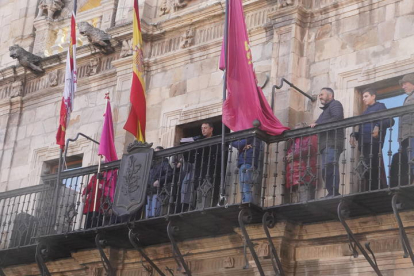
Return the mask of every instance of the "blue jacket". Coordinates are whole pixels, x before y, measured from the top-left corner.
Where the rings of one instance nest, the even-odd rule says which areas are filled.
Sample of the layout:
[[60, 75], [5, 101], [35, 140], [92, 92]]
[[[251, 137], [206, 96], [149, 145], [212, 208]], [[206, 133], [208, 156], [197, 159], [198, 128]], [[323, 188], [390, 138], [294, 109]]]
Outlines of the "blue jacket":
[[[253, 165], [257, 168], [259, 160], [259, 158], [261, 147], [261, 142], [257, 137], [256, 139], [252, 138], [249, 138], [240, 140], [231, 143], [231, 146], [237, 149], [238, 149], [239, 153], [238, 158], [238, 165], [236, 165], [240, 168], [243, 164], [248, 164]], [[244, 149], [246, 145], [252, 145], [253, 147], [246, 150]]]
[[[371, 143], [371, 139], [372, 132], [375, 126], [378, 126], [380, 129], [380, 137], [372, 139], [372, 143], [379, 143], [381, 136], [381, 141], [384, 145], [384, 140], [386, 133], [386, 129], [394, 124], [394, 120], [388, 118], [386, 119], [379, 120], [372, 122], [366, 123], [361, 125], [359, 131], [354, 133], [355, 138], [365, 144]], [[375, 102], [373, 105], [367, 107], [367, 109], [361, 114], [363, 115], [372, 113], [387, 109], [384, 103]]]

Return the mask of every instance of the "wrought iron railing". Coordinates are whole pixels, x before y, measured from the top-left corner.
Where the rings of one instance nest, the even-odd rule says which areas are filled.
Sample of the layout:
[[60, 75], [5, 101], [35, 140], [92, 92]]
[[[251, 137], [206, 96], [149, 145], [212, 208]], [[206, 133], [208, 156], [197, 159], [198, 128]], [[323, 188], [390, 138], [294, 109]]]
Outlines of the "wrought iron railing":
[[[80, 231], [132, 221], [172, 215], [243, 203], [251, 203], [263, 208], [287, 204], [294, 204], [333, 197], [410, 185], [412, 179], [411, 164], [408, 159], [411, 154], [411, 139], [402, 140], [398, 132], [414, 133], [413, 120], [406, 120], [402, 126], [399, 117], [414, 118], [413, 106], [405, 106], [325, 124], [313, 128], [305, 127], [288, 131], [279, 136], [269, 136], [256, 128], [228, 134], [226, 138], [225, 158], [226, 162], [224, 188], [225, 194], [220, 194], [220, 183], [221, 137], [214, 137], [155, 152], [148, 184], [146, 206], [132, 217], [118, 217], [112, 210], [112, 202], [120, 161], [101, 165], [101, 173], [96, 177], [98, 166], [93, 166], [61, 172], [61, 186], [56, 190], [56, 174], [42, 177], [43, 184], [0, 194], [0, 217], [1, 249], [10, 248], [33, 244], [36, 237]], [[377, 126], [379, 130], [378, 138], [374, 138], [370, 132]], [[57, 207], [52, 198], [57, 191]], [[98, 182], [98, 194], [94, 193]]]

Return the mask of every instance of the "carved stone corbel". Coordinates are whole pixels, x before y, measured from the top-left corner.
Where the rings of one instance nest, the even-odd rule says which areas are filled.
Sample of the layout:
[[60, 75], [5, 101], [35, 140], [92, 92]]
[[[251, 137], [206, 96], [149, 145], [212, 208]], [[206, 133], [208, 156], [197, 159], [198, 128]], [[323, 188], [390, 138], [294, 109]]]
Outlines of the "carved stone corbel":
[[24, 67], [30, 70], [34, 73], [43, 73], [44, 71], [41, 65], [42, 58], [31, 53], [27, 51], [18, 45], [14, 45], [9, 47], [10, 55], [13, 59], [18, 59], [19, 63]]
[[78, 27], [80, 34], [86, 37], [90, 43], [104, 54], [106, 55], [114, 52], [114, 49], [111, 44], [111, 39], [112, 39], [111, 35], [110, 35], [103, 31], [99, 29], [94, 27], [87, 22], [80, 22], [79, 24], [78, 22]]

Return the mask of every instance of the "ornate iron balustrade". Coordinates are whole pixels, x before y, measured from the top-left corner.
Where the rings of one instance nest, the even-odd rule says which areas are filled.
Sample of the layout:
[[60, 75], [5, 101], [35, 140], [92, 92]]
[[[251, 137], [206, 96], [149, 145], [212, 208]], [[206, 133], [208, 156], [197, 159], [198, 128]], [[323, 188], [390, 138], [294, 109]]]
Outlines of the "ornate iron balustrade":
[[[112, 191], [116, 183], [120, 161], [103, 164], [98, 179], [98, 194], [95, 198], [97, 165], [62, 172], [57, 206], [53, 206], [52, 198], [56, 182], [56, 175], [43, 176], [43, 184], [0, 194], [0, 217], [1, 249], [5, 249], [34, 244], [36, 237], [76, 232], [96, 228], [102, 228], [121, 223], [167, 216], [244, 203], [249, 203], [265, 208], [288, 204], [322, 200], [329, 196], [340, 196], [409, 185], [412, 179], [406, 158], [411, 155], [411, 143], [405, 144], [398, 138], [399, 123], [393, 121], [402, 116], [413, 116], [413, 107], [405, 106], [325, 124], [312, 128], [302, 128], [289, 131], [280, 136], [270, 136], [257, 129], [252, 129], [228, 134], [226, 138], [227, 145], [225, 151], [226, 166], [225, 181], [225, 202], [220, 200], [220, 181], [221, 137], [214, 137], [155, 152], [150, 177], [147, 200], [147, 206], [132, 217], [118, 217], [112, 210]], [[356, 135], [358, 127], [372, 127], [376, 125], [388, 134], [375, 139], [361, 131]], [[359, 144], [350, 145], [349, 141], [354, 138], [359, 140]], [[331, 148], [330, 157], [322, 149]], [[329, 176], [331, 183], [327, 184]]]

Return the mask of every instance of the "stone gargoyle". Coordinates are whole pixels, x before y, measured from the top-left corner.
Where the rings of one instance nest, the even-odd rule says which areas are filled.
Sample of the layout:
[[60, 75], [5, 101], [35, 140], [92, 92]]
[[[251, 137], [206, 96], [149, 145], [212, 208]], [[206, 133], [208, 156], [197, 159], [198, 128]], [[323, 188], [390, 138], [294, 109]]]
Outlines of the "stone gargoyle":
[[105, 32], [99, 29], [94, 27], [87, 22], [80, 22], [79, 24], [78, 22], [78, 27], [80, 34], [87, 37], [89, 42], [95, 47], [101, 51], [102, 53], [106, 55], [114, 52], [114, 49], [111, 44], [110, 39], [111, 41], [111, 36]]
[[44, 73], [44, 70], [41, 65], [42, 58], [31, 53], [27, 51], [18, 45], [14, 45], [9, 47], [10, 55], [13, 59], [18, 59], [19, 63], [24, 67], [27, 68], [33, 72], [37, 74]]
[[46, 14], [48, 18], [49, 19], [53, 19], [55, 13], [60, 11], [63, 9], [64, 5], [63, 1], [59, 0], [41, 0], [38, 7], [39, 7], [39, 12], [37, 17], [40, 17]]

